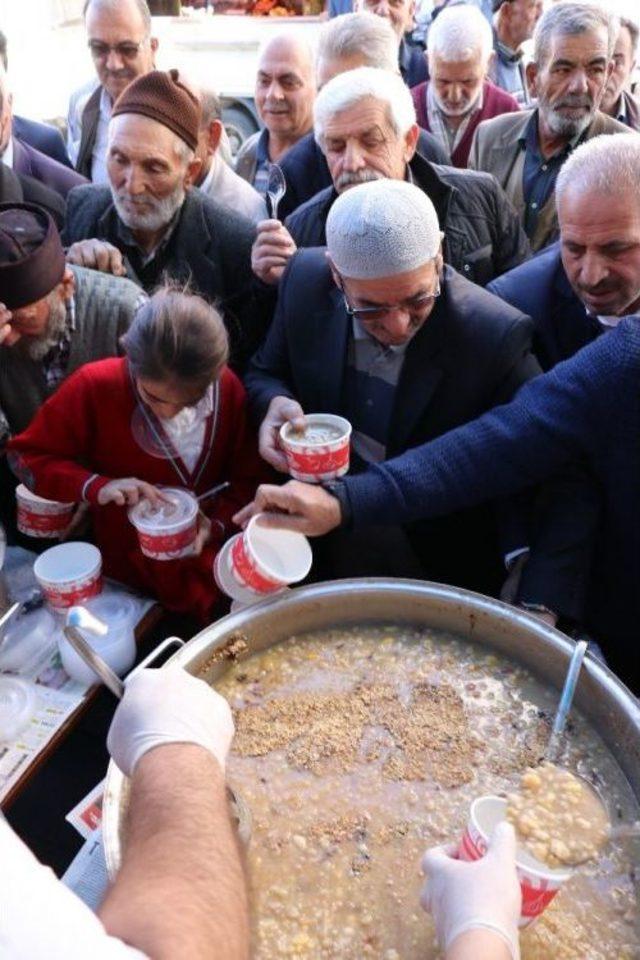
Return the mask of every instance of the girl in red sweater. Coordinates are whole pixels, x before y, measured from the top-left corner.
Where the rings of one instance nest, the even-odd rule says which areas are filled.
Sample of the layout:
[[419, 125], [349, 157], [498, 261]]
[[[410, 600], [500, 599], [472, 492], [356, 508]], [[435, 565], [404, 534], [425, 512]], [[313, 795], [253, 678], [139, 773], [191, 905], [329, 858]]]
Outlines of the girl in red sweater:
[[[234, 531], [230, 517], [251, 498], [264, 475], [253, 431], [248, 424], [244, 388], [227, 366], [228, 336], [218, 312], [199, 297], [164, 287], [141, 307], [122, 342], [126, 356], [90, 363], [73, 373], [41, 408], [28, 428], [10, 441], [9, 448], [13, 469], [29, 488], [45, 498], [66, 502], [88, 502], [92, 516], [95, 541], [102, 553], [105, 574], [157, 598], [168, 609], [192, 613], [207, 623], [220, 596], [213, 578], [213, 562], [218, 549]], [[144, 557], [126, 510], [144, 496], [154, 503], [162, 498], [161, 486], [183, 487], [198, 496], [225, 480], [230, 485], [222, 494], [202, 502], [195, 556], [162, 561]]]

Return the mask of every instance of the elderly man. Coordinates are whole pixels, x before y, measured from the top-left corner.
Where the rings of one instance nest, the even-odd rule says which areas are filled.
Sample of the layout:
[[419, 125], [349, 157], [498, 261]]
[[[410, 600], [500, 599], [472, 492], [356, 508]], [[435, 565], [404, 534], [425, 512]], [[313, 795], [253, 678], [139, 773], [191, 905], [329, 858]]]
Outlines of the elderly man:
[[73, 93], [70, 99], [68, 114], [68, 150], [77, 170], [96, 184], [108, 183], [106, 159], [109, 123], [114, 103], [129, 83], [136, 78], [153, 70], [158, 42], [151, 34], [151, 17], [146, 0], [86, 0], [84, 7], [85, 24], [89, 49], [96, 68], [97, 79]]
[[224, 133], [221, 104], [217, 94], [211, 89], [199, 88], [199, 98], [202, 110], [196, 155], [202, 162], [195, 184], [203, 193], [219, 203], [231, 208], [255, 223], [262, 221], [267, 217], [267, 209], [263, 197], [244, 179], [237, 174], [224, 159], [221, 152], [221, 143]]
[[[523, 382], [540, 371], [530, 352], [530, 321], [443, 265], [440, 227], [433, 203], [421, 189], [401, 180], [385, 179], [352, 188], [335, 201], [327, 220], [327, 250], [301, 250], [291, 262], [281, 282], [275, 319], [265, 342], [253, 360], [245, 378], [250, 404], [260, 425], [260, 453], [274, 468], [286, 472], [286, 464], [277, 439], [281, 424], [318, 410], [341, 414], [353, 423], [353, 470], [384, 461], [476, 415], [480, 410], [508, 400]], [[496, 588], [498, 575], [492, 524], [486, 510], [428, 527], [408, 529], [411, 547], [399, 527], [392, 536], [329, 544], [319, 572], [328, 575], [376, 574], [418, 575], [486, 590]]]
[[[127, 329], [138, 307], [146, 298], [139, 288], [128, 280], [66, 265], [59, 234], [51, 217], [39, 207], [31, 204], [1, 204], [0, 209], [0, 410], [4, 414], [6, 433], [19, 433], [27, 427], [38, 409], [68, 375], [85, 363], [119, 354], [119, 338]], [[0, 480], [3, 490], [1, 515], [12, 540], [14, 535], [14, 502], [8, 492], [16, 483], [1, 457]]]
[[[362, 66], [369, 66], [397, 73], [397, 38], [388, 20], [366, 12], [339, 16], [322, 27], [319, 36], [316, 57], [316, 76], [319, 91], [333, 77]], [[279, 207], [282, 220], [303, 203], [332, 184], [331, 175], [324, 156], [311, 131], [297, 143], [284, 157], [281, 165], [287, 185], [287, 191]], [[421, 130], [417, 148], [418, 152], [429, 161], [445, 164], [450, 162], [449, 153], [431, 133]]]
[[631, 92], [631, 84], [637, 61], [638, 42], [640, 33], [640, 17], [634, 21], [626, 17], [621, 17], [619, 21], [620, 25], [613, 53], [613, 68], [607, 82], [601, 104], [601, 108], [603, 112], [635, 130], [640, 132], [640, 102]]
[[[603, 135], [578, 147], [560, 171], [555, 187], [561, 240], [527, 263], [492, 282], [490, 290], [532, 317], [535, 325], [534, 350], [543, 369], [547, 370], [571, 356], [602, 333], [616, 326], [622, 317], [640, 312], [640, 134], [611, 140]], [[605, 181], [609, 189], [603, 191]]]
[[69, 262], [129, 277], [150, 293], [164, 277], [192, 288], [212, 301], [219, 301], [229, 331], [235, 367], [254, 351], [263, 336], [266, 303], [259, 305], [249, 263], [255, 229], [249, 220], [192, 188], [201, 166], [195, 154], [198, 144], [201, 111], [199, 103], [174, 70], [168, 73], [154, 71], [136, 79], [121, 95], [115, 105], [110, 126], [108, 156], [109, 187], [90, 185], [74, 189], [69, 196], [65, 235]]
[[462, 4], [445, 9], [435, 20], [429, 34], [429, 48], [428, 52], [430, 79], [414, 88], [412, 92], [418, 122], [421, 127], [434, 133], [449, 154], [454, 166], [466, 168], [474, 134], [480, 122], [506, 113], [517, 112], [520, 107], [516, 99], [487, 80], [487, 72], [492, 53], [492, 32], [487, 20], [477, 8]]
[[255, 103], [264, 128], [244, 143], [236, 159], [236, 172], [256, 188], [263, 196], [266, 192], [270, 163], [279, 163], [290, 148], [309, 132], [313, 124], [312, 111], [316, 91], [312, 50], [305, 41], [292, 34], [284, 34], [271, 39], [263, 48], [259, 58], [255, 91]]
[[[13, 113], [13, 130], [14, 136], [67, 167], [72, 168], [62, 135], [56, 127], [47, 123], [42, 123]], [[8, 68], [8, 46], [7, 39], [4, 33], [0, 30], [0, 63], [6, 72]]]
[[0, 151], [2, 163], [19, 174], [29, 176], [60, 195], [64, 200], [71, 189], [86, 182], [85, 178], [61, 163], [49, 157], [18, 137], [13, 128], [13, 118], [12, 95], [9, 89], [7, 76], [4, 68], [0, 65]]
[[495, 118], [480, 125], [475, 134], [469, 161], [470, 167], [492, 173], [504, 189], [520, 215], [533, 249], [538, 250], [555, 240], [558, 232], [554, 187], [559, 170], [571, 151], [580, 143], [599, 134], [625, 132], [628, 128], [598, 110], [609, 75], [616, 25], [605, 10], [588, 4], [567, 2], [558, 4], [546, 11], [537, 26], [534, 39], [534, 60], [526, 68], [531, 94], [539, 99], [537, 109]]
[[543, 11], [543, 0], [494, 0], [494, 59], [490, 66], [489, 75], [495, 84], [513, 95], [520, 104], [529, 105], [530, 101], [525, 72], [523, 43], [532, 37], [537, 23]]
[[396, 35], [397, 49], [397, 65], [401, 75], [407, 86], [412, 87], [428, 79], [428, 71], [423, 47], [410, 41], [410, 35], [414, 27], [414, 17], [416, 4], [415, 0], [356, 0], [354, 7], [355, 12], [367, 11], [388, 20]]
[[416, 153], [418, 130], [411, 94], [398, 75], [364, 67], [336, 76], [321, 91], [315, 104], [315, 133], [331, 171], [333, 186], [323, 191], [295, 211], [286, 221], [286, 227], [272, 220], [260, 225], [253, 251], [254, 272], [266, 283], [276, 283], [296, 247], [324, 246], [327, 216], [337, 196], [357, 184], [384, 178], [399, 180], [411, 179], [433, 202], [444, 233], [444, 260], [467, 278], [482, 285], [526, 259], [530, 250], [515, 212], [493, 178], [451, 168], [435, 167]]

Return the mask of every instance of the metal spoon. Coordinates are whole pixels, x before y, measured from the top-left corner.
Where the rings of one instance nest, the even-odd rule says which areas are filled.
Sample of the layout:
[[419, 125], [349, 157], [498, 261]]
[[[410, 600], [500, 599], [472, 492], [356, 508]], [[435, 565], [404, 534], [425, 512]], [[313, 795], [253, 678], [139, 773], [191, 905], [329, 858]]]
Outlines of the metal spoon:
[[279, 203], [286, 193], [287, 185], [282, 169], [278, 164], [272, 163], [269, 167], [266, 193], [270, 201], [271, 215], [272, 219], [278, 219], [278, 209]]
[[545, 754], [545, 759], [552, 762], [556, 762], [570, 709], [573, 701], [574, 695], [585, 654], [588, 646], [587, 641], [578, 641], [574, 647], [558, 707], [555, 716], [550, 739]]

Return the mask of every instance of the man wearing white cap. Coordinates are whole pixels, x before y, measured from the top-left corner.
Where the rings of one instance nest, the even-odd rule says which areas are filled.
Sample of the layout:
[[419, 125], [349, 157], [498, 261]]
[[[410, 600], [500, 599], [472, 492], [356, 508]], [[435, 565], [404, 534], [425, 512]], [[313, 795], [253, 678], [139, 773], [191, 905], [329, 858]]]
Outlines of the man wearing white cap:
[[[408, 182], [384, 179], [351, 188], [336, 200], [327, 219], [327, 254], [314, 248], [296, 253], [282, 279], [275, 319], [265, 342], [252, 361], [245, 380], [253, 413], [260, 424], [260, 454], [275, 468], [286, 473], [286, 464], [277, 440], [279, 426], [306, 413], [327, 412], [344, 415], [353, 425], [352, 472], [388, 459], [510, 399], [521, 384], [540, 371], [530, 352], [531, 324], [526, 317], [443, 265], [440, 228], [433, 204], [423, 191]], [[325, 543], [327, 572], [336, 575], [388, 573], [420, 575], [487, 591], [495, 588], [499, 577], [498, 556], [491, 511], [484, 508], [460, 515], [383, 534], [367, 531], [367, 544], [340, 533], [340, 545]], [[503, 552], [523, 545], [513, 535]]]

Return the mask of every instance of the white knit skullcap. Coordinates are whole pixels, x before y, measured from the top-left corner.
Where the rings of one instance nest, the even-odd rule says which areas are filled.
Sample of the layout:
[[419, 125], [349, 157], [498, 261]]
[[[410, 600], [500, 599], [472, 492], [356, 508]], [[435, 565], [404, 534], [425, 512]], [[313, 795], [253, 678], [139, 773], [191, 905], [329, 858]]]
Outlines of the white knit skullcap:
[[335, 266], [340, 274], [350, 279], [369, 279], [396, 275], [413, 270], [433, 259], [440, 252], [441, 236], [437, 215], [431, 200], [423, 191], [408, 182], [386, 179], [381, 179], [351, 187], [336, 199], [328, 215], [326, 229], [328, 251]]

